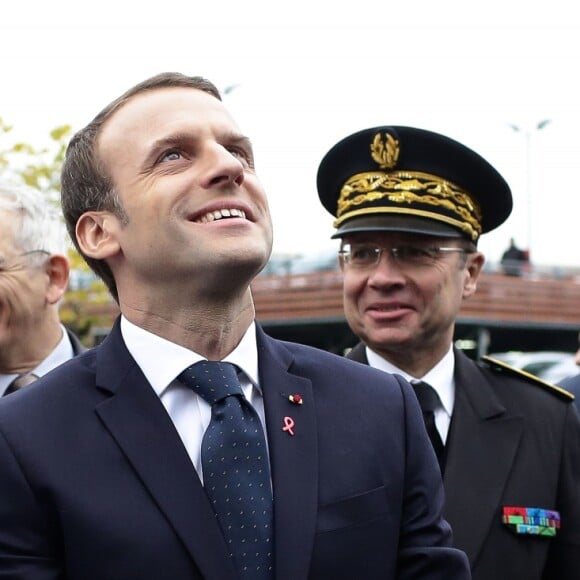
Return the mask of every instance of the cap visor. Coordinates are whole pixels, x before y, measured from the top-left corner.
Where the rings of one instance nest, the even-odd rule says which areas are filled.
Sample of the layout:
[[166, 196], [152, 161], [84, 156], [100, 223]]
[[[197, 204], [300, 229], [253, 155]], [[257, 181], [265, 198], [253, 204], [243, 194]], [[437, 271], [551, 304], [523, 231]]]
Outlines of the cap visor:
[[447, 224], [433, 220], [412, 216], [384, 215], [359, 217], [348, 220], [339, 226], [335, 233], [331, 237], [331, 239], [341, 238], [352, 233], [375, 232], [399, 232], [440, 237], [457, 238], [466, 237], [459, 230]]

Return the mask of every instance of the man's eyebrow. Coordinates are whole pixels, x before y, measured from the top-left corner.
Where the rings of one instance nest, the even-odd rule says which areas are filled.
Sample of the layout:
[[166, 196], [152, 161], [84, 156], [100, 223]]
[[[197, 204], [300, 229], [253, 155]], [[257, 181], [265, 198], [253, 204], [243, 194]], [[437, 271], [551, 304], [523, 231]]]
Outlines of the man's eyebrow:
[[[162, 150], [173, 147], [182, 147], [194, 143], [198, 138], [190, 133], [183, 133], [175, 133], [158, 139], [152, 142], [148, 149], [143, 165], [147, 167], [152, 165]], [[228, 132], [217, 136], [217, 141], [224, 145], [235, 145], [244, 147], [251, 153], [253, 153], [252, 141], [246, 136], [240, 133], [234, 132]]]
[[183, 133], [176, 133], [153, 141], [148, 147], [148, 150], [143, 165], [150, 166], [156, 159], [160, 152], [168, 148], [185, 145], [192, 142], [196, 139], [191, 134]]
[[251, 151], [253, 150], [252, 142], [248, 137], [240, 133], [234, 132], [229, 132], [219, 136], [218, 140], [224, 142], [228, 144], [234, 144], [243, 146], [247, 148]]

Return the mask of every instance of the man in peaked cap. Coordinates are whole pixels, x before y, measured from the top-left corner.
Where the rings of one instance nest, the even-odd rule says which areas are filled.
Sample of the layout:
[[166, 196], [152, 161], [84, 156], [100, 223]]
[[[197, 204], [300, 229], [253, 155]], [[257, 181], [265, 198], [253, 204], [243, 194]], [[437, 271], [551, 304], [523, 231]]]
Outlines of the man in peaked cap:
[[387, 372], [397, 373], [413, 383], [424, 413], [425, 423], [441, 467], [446, 495], [446, 517], [453, 527], [455, 545], [468, 554], [474, 580], [552, 579], [571, 580], [580, 576], [580, 424], [569, 393], [487, 358], [477, 363], [453, 347], [454, 324], [463, 300], [474, 294], [485, 259], [476, 244], [481, 234], [493, 230], [507, 219], [513, 206], [509, 185], [485, 159], [462, 144], [442, 135], [412, 127], [384, 126], [360, 131], [343, 139], [329, 150], [319, 166], [317, 181], [319, 196], [324, 207], [335, 217], [333, 238], [340, 239], [339, 258], [344, 277], [344, 307], [348, 324], [361, 341], [347, 357]]

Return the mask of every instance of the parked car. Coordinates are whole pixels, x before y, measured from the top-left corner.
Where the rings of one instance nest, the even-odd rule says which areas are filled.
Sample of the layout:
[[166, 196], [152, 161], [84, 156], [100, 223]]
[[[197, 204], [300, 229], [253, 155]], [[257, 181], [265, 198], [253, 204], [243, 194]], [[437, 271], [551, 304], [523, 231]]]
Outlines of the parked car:
[[492, 353], [488, 356], [502, 361], [509, 365], [529, 373], [535, 375], [545, 381], [552, 383], [557, 383], [567, 377], [580, 373], [580, 368], [575, 362], [575, 353], [564, 352], [560, 351], [543, 351], [531, 352], [509, 351], [510, 352]]

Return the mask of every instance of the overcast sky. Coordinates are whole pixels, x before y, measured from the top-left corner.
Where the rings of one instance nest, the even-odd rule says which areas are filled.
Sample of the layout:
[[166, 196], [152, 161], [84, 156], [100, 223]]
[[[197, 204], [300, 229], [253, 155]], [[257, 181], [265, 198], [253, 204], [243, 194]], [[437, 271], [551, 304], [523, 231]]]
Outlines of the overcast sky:
[[[51, 128], [67, 123], [78, 129], [89, 121], [102, 107], [132, 85], [156, 73], [169, 70], [206, 76], [221, 88], [237, 85], [224, 100], [254, 144], [258, 172], [269, 194], [275, 229], [275, 251], [281, 253], [317, 253], [337, 246], [330, 241], [332, 217], [321, 208], [316, 191], [316, 172], [320, 159], [337, 140], [360, 129], [383, 124], [410, 125], [441, 132], [472, 147], [494, 164], [513, 188], [515, 210], [506, 224], [482, 238], [480, 245], [491, 261], [497, 260], [513, 235], [520, 246], [530, 246], [535, 264], [580, 265], [580, 253], [577, 248], [579, 190], [576, 175], [580, 150], [580, 23], [573, 2], [559, 0], [547, 2], [425, 0], [324, 2], [297, 0], [283, 4], [276, 2], [188, 1], [125, 3], [121, 0], [90, 3], [64, 0], [6, 3], [0, 22], [0, 117], [15, 127], [9, 138], [0, 138], [0, 148], [18, 138], [42, 147]], [[537, 125], [548, 118], [551, 122], [539, 131]]]

